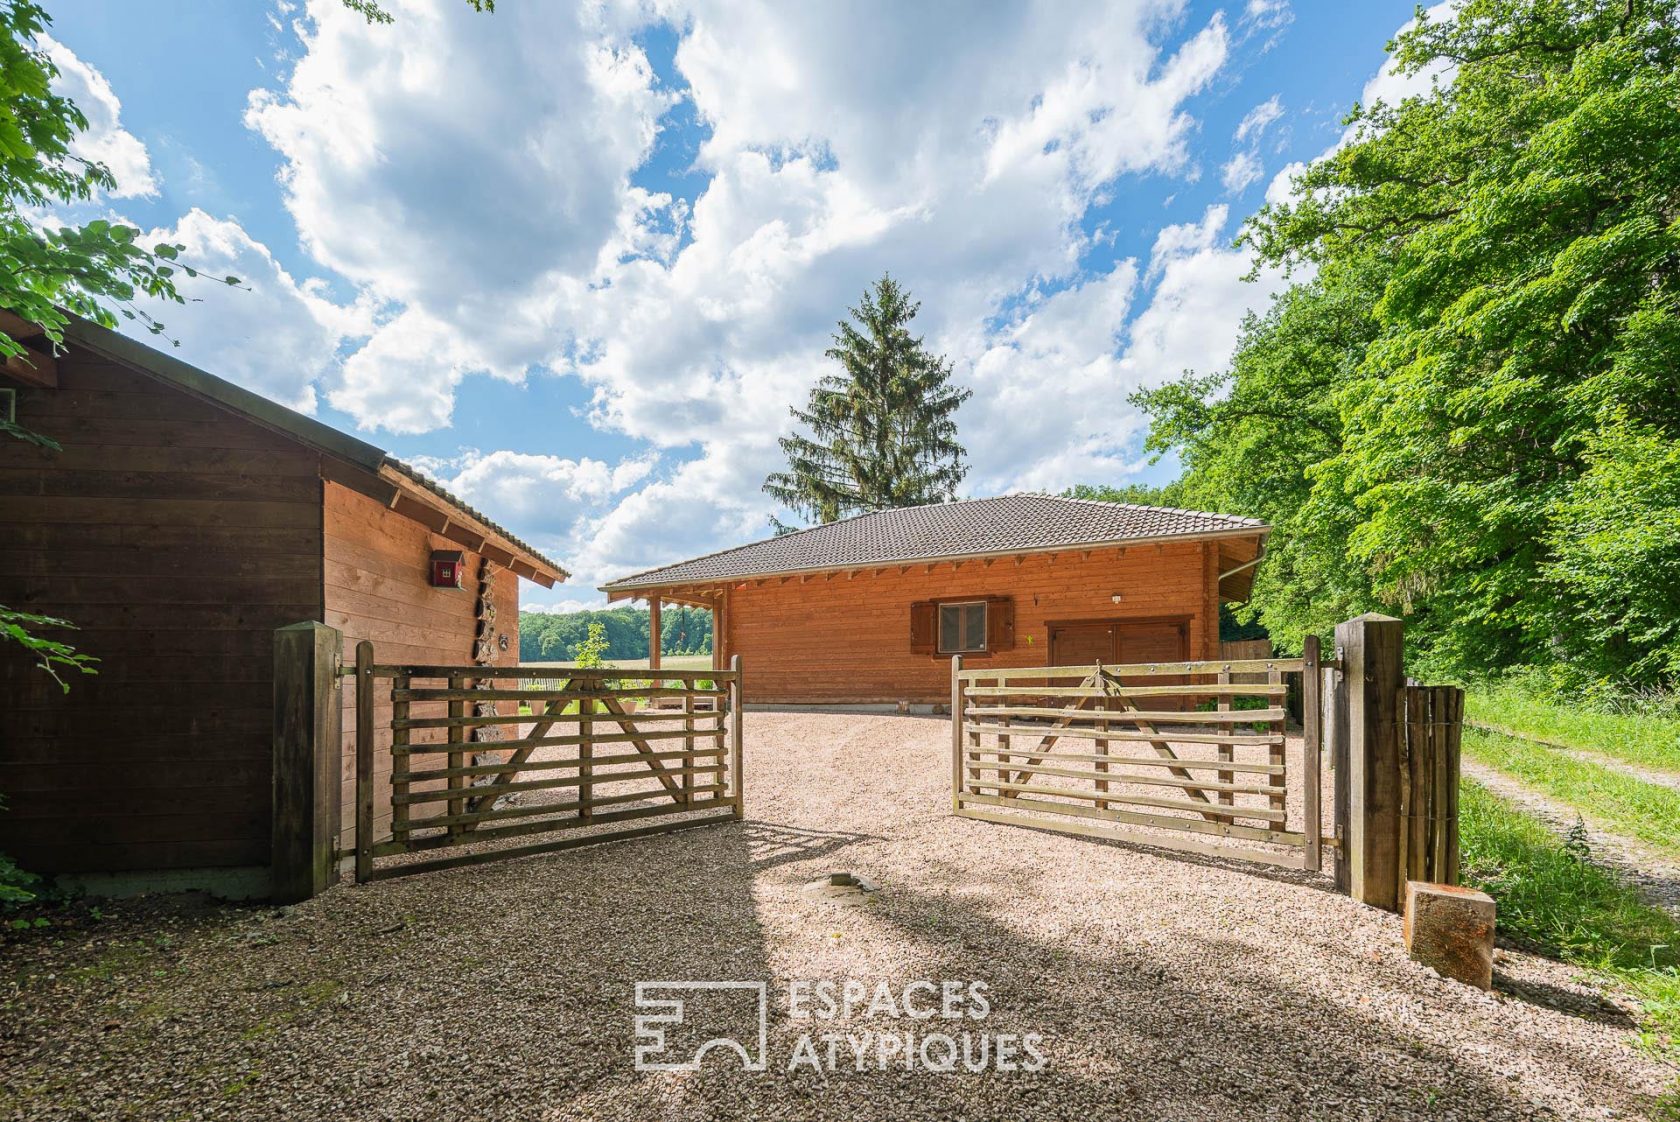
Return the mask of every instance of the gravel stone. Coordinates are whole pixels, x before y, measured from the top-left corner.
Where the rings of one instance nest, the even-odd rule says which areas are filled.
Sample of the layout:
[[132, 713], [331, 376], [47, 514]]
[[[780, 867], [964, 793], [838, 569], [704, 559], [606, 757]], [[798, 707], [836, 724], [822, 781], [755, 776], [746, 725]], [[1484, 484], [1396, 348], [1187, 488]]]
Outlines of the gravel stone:
[[[951, 817], [947, 723], [937, 718], [853, 714], [747, 713], [747, 822], [337, 889], [292, 909], [239, 908], [182, 898], [111, 905], [108, 915], [14, 936], [6, 946], [0, 1049], [0, 1119], [649, 1119], [1182, 1120], [1239, 1119], [1605, 1119], [1649, 1116], [1675, 1072], [1641, 1051], [1630, 1012], [1558, 963], [1502, 949], [1490, 994], [1451, 982], [1406, 957], [1398, 918], [1339, 897], [1323, 877]], [[984, 1032], [1041, 1034], [1044, 1071], [786, 1070], [797, 1038], [814, 1026], [788, 1015], [789, 982], [852, 979], [898, 991], [918, 980], [985, 981], [991, 1008]], [[768, 981], [770, 1070], [752, 1073], [715, 1051], [697, 1072], [638, 1072], [633, 1067], [636, 982], [675, 979]], [[878, 885], [864, 906], [838, 904], [806, 888], [840, 868]], [[923, 1031], [921, 1022], [863, 1017], [841, 1030]]]

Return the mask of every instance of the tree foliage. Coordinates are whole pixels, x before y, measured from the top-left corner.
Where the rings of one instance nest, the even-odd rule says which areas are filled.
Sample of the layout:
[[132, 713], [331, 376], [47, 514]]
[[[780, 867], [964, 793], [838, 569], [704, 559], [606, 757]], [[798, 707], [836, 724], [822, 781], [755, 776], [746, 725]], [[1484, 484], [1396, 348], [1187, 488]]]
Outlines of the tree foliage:
[[883, 276], [851, 311], [852, 320], [839, 323], [833, 346], [824, 353], [842, 365], [842, 372], [824, 376], [812, 391], [807, 408], [790, 410], [810, 435], [796, 434], [779, 441], [790, 467], [769, 477], [763, 489], [799, 514], [824, 523], [861, 513], [950, 500], [965, 474], [964, 450], [957, 440], [955, 413], [972, 391], [950, 385], [951, 366], [944, 357], [931, 355], [909, 326], [920, 307], [891, 276]]
[[[522, 661], [578, 661], [593, 627], [601, 627], [605, 656], [610, 659], [646, 659], [650, 648], [650, 614], [647, 610], [625, 606], [612, 609], [563, 613], [525, 612], [520, 613], [520, 652]], [[680, 605], [665, 605], [661, 612], [662, 650], [667, 655], [710, 654], [712, 638], [712, 616], [708, 610]]]
[[1680, 25], [1673, 0], [1466, 0], [1447, 20], [1421, 19], [1389, 46], [1401, 71], [1450, 70], [1428, 95], [1353, 109], [1346, 143], [1297, 177], [1292, 201], [1263, 208], [1242, 234], [1260, 262], [1300, 270], [1304, 278], [1246, 327], [1230, 369], [1139, 395], [1153, 422], [1151, 447], [1182, 454], [1188, 491], [1200, 501], [1265, 517], [1276, 526], [1255, 591], [1255, 610], [1286, 643], [1366, 608], [1406, 614], [1416, 643], [1441, 665], [1467, 672], [1558, 660], [1579, 674], [1648, 683], [1680, 676], [1680, 534], [1680, 393]]

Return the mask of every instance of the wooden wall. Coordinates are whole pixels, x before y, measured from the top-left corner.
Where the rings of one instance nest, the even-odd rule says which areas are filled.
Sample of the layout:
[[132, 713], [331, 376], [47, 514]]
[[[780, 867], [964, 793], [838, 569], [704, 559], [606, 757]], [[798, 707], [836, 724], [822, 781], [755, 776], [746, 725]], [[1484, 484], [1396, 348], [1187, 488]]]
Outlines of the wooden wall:
[[1049, 623], [1080, 620], [1188, 618], [1191, 658], [1215, 658], [1218, 654], [1218, 542], [1187, 542], [1038, 555], [954, 564], [890, 566], [885, 571], [754, 580], [729, 585], [721, 657], [742, 656], [748, 704], [942, 702], [950, 698], [950, 658], [910, 652], [909, 604], [918, 600], [1012, 595], [1015, 600], [1015, 648], [992, 655], [964, 655], [966, 666], [1041, 666], [1049, 661]]
[[241, 417], [76, 348], [59, 359], [60, 389], [18, 389], [18, 422], [60, 441], [64, 451], [52, 454], [0, 436], [0, 604], [73, 620], [81, 629], [60, 635], [101, 660], [97, 677], [72, 676], [68, 695], [9, 643], [0, 646], [0, 845], [27, 869], [68, 873], [267, 866], [270, 834], [273, 630], [321, 613], [319, 457]]
[[[467, 551], [467, 587], [457, 590], [431, 588], [427, 582], [427, 563], [431, 550], [462, 548], [359, 493], [330, 482], [326, 484], [324, 570], [326, 623], [345, 632], [345, 665], [353, 665], [358, 641], [372, 639], [378, 663], [465, 665], [472, 662], [478, 556]], [[377, 682], [376, 729], [376, 835], [387, 836], [389, 825], [390, 718], [389, 678]], [[342, 796], [342, 850], [354, 851], [354, 693], [347, 680], [344, 692]], [[519, 659], [518, 576], [504, 568], [496, 580], [497, 631], [508, 636], [508, 650], [499, 653], [499, 663], [515, 666]], [[445, 715], [416, 706], [414, 717]]]

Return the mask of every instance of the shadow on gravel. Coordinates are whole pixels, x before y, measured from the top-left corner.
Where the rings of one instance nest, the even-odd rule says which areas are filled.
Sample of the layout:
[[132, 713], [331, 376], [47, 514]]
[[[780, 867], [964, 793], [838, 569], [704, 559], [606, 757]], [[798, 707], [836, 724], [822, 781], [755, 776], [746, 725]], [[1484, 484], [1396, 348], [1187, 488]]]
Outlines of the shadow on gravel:
[[1629, 1031], [1637, 1029], [1637, 1021], [1629, 1012], [1597, 993], [1555, 985], [1537, 979], [1517, 978], [1495, 967], [1493, 978], [1494, 989], [1527, 1003], [1582, 1019]]
[[[1007, 922], [963, 897], [922, 895], [902, 888], [885, 895], [871, 917], [892, 927], [946, 978], [983, 978], [991, 987], [993, 1030], [1043, 1032], [1052, 1067], [1035, 1080], [1049, 1095], [1023, 1100], [1018, 1114], [1000, 1108], [999, 1087], [966, 1077], [947, 1077], [939, 1092], [947, 1107], [963, 1102], [959, 1117], [1334, 1118], [1462, 1117], [1527, 1119], [1546, 1111], [1515, 1082], [1401, 1029], [1294, 984], [1256, 960], [1253, 947], [1209, 933], [1167, 955], [1141, 943], [1080, 944], [1078, 932], [1052, 938], [1024, 933], [1025, 922]], [[1537, 1066], [1566, 1069], [1589, 1089], [1589, 1099], [1627, 1109], [1640, 1103], [1598, 1053], [1576, 1054], [1541, 1032], [1521, 1042]], [[880, 1090], [879, 1079], [846, 1075], [830, 1084], [860, 1107]], [[1407, 1003], [1408, 997], [1388, 994], [1373, 976], [1362, 1001]], [[1205, 966], [1186, 973], [1186, 958]], [[1350, 973], [1363, 973], [1350, 954]]]
[[829, 855], [856, 843], [880, 840], [880, 836], [858, 832], [822, 830], [760, 821], [748, 821], [744, 826], [753, 867], [760, 871], [787, 863]]

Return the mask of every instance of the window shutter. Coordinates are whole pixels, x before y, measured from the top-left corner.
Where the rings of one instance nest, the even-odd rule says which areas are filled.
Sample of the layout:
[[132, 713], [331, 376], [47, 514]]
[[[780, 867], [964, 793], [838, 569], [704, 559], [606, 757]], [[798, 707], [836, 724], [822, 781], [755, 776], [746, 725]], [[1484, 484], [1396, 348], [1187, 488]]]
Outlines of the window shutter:
[[932, 654], [936, 652], [937, 638], [937, 606], [933, 601], [914, 602], [910, 608], [910, 644], [912, 653], [925, 654]]
[[1015, 647], [1015, 603], [1012, 597], [989, 597], [987, 601], [987, 651], [1007, 651]]

